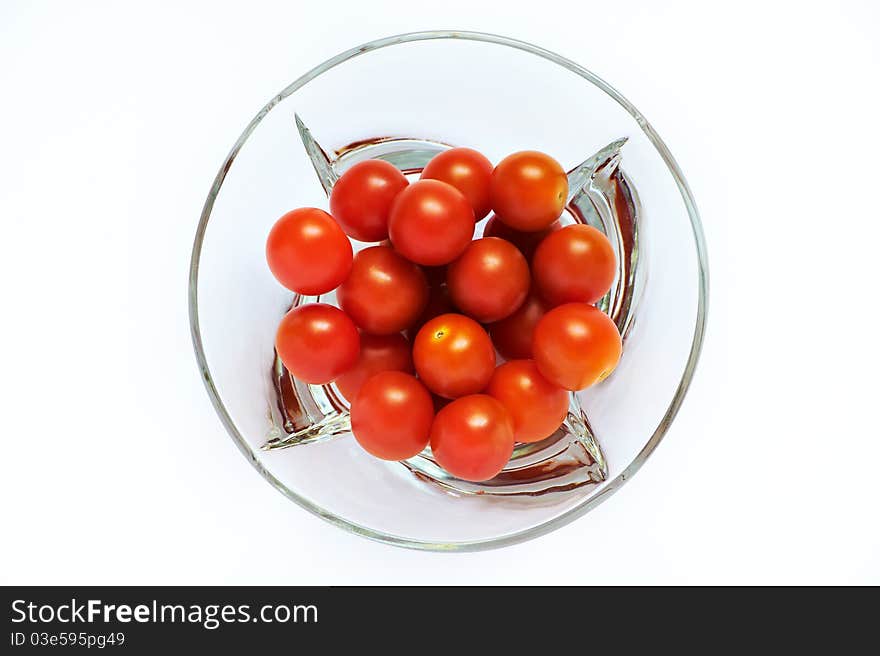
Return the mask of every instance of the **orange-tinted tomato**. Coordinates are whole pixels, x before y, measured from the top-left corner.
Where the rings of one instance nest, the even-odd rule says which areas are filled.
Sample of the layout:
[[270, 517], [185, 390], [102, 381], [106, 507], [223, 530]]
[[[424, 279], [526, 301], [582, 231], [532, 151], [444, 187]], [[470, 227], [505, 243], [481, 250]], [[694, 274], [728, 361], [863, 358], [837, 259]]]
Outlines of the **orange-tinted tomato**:
[[472, 207], [477, 221], [485, 217], [491, 209], [490, 186], [493, 170], [492, 164], [484, 155], [473, 149], [459, 147], [451, 149], [434, 156], [425, 167], [421, 175], [421, 179], [436, 179], [452, 185], [465, 196]]
[[339, 226], [328, 213], [316, 208], [300, 208], [287, 213], [275, 223], [269, 234], [266, 245], [266, 256], [269, 267], [276, 279], [288, 289], [306, 295], [320, 295], [331, 291], [344, 281], [350, 271], [352, 263], [352, 245]]
[[385, 371], [374, 375], [365, 382], [356, 396], [351, 408], [351, 423], [353, 436], [365, 450], [376, 457], [387, 460], [403, 460], [415, 456], [428, 445], [434, 413], [433, 399], [425, 386], [412, 375], [396, 371]]
[[602, 380], [610, 374], [616, 366], [622, 353], [622, 342], [616, 326], [608, 316], [593, 306], [582, 303], [569, 303], [554, 308], [542, 317], [535, 329], [533, 343], [534, 358], [540, 372], [550, 381], [568, 390], [580, 390]]
[[281, 321], [276, 334], [275, 347], [280, 359], [294, 377], [310, 384], [323, 384], [328, 383], [353, 366], [358, 360], [360, 338], [354, 323], [342, 310], [326, 304], [316, 303], [297, 307], [288, 312]]
[[567, 414], [569, 405], [569, 393], [557, 385], [551, 383], [540, 373], [533, 360], [514, 360], [497, 367], [486, 389], [486, 393], [501, 402], [509, 412], [514, 422], [514, 437], [517, 442], [537, 442], [553, 434], [560, 426]]
[[500, 320], [514, 313], [527, 296], [530, 282], [529, 267], [523, 255], [510, 243], [496, 237], [487, 237], [472, 241], [463, 254], [449, 265], [447, 273], [448, 286], [453, 303], [463, 312], [481, 322], [487, 323]]
[[455, 477], [473, 482], [487, 480], [499, 474], [512, 455], [514, 443], [513, 420], [504, 406], [497, 400], [487, 395], [474, 394], [452, 401], [437, 413], [431, 431], [430, 442], [433, 455], [439, 465]]
[[474, 212], [467, 200], [455, 187], [437, 180], [419, 180], [402, 191], [397, 197], [392, 207], [388, 225], [390, 238], [396, 250], [408, 259], [419, 264], [433, 266], [447, 264], [460, 255], [471, 241], [474, 230]]
[[542, 297], [552, 305], [574, 302], [594, 303], [607, 293], [615, 278], [617, 265], [614, 250], [608, 239], [600, 230], [588, 225], [577, 224], [564, 227], [545, 238], [537, 249], [532, 263], [536, 286]]
[[414, 372], [410, 343], [402, 334], [398, 333], [387, 335], [372, 335], [364, 332], [360, 337], [360, 352], [359, 357], [355, 365], [336, 379], [335, 384], [342, 395], [350, 401], [354, 400], [360, 388], [366, 380], [375, 374], [384, 371], [399, 371], [409, 373]]
[[488, 326], [488, 330], [498, 352], [508, 360], [532, 358], [532, 345], [535, 326], [548, 309], [543, 300], [535, 292], [530, 292], [526, 299], [513, 314]]
[[484, 329], [474, 320], [459, 314], [444, 314], [429, 321], [420, 329], [414, 341], [413, 354], [414, 365], [420, 378], [431, 391], [446, 398], [454, 398], [482, 391], [490, 379], [495, 367], [495, 354], [490, 338]]
[[567, 175], [559, 163], [548, 155], [535, 151], [521, 151], [508, 156], [494, 168], [491, 186], [491, 196], [492, 206], [500, 220], [516, 230], [525, 231], [539, 231], [548, 228], [560, 215], [564, 207], [568, 191]]
[[383, 246], [373, 246], [360, 251], [355, 255], [350, 275], [337, 291], [337, 296], [340, 306], [363, 331], [374, 334], [391, 334], [400, 332], [415, 322], [424, 309], [428, 299], [428, 289], [424, 274], [419, 267], [405, 259], [391, 248]]
[[346, 233], [356, 239], [369, 242], [384, 240], [388, 235], [388, 220], [391, 207], [395, 198], [409, 183], [405, 176], [395, 167], [386, 161], [371, 159], [356, 164], [344, 173], [335, 184], [331, 193], [330, 202], [331, 213]]
[[535, 232], [524, 232], [515, 230], [507, 225], [496, 216], [492, 216], [488, 221], [484, 229], [483, 235], [487, 237], [497, 237], [510, 242], [523, 254], [530, 263], [538, 246], [546, 236], [562, 227], [560, 221], [555, 221], [546, 229]]

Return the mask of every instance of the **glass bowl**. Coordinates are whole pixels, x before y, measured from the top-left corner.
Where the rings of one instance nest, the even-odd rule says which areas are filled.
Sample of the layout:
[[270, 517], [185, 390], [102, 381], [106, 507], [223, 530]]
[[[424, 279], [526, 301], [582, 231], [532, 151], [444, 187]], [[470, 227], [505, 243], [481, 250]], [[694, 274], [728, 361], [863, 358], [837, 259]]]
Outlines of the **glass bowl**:
[[[303, 75], [269, 101], [239, 136], [211, 186], [196, 233], [189, 278], [189, 305], [192, 336], [200, 373], [223, 424], [246, 458], [271, 484], [298, 505], [343, 529], [393, 545], [432, 550], [476, 550], [506, 545], [541, 535], [583, 514], [607, 498], [639, 469], [666, 433], [686, 393], [700, 352], [706, 319], [708, 281], [705, 247], [698, 212], [684, 177], [664, 143], [642, 115], [612, 87], [586, 69], [554, 53], [520, 41], [482, 33], [439, 31], [406, 34], [373, 41], [339, 54]], [[618, 253], [619, 267], [616, 283], [599, 305], [616, 321], [625, 339], [621, 364], [607, 380], [573, 396], [565, 426], [540, 444], [518, 446], [508, 467], [493, 480], [477, 484], [456, 480], [436, 466], [429, 451], [401, 463], [376, 460], [360, 449], [349, 432], [347, 403], [333, 385], [313, 386], [293, 379], [275, 356], [273, 342], [277, 323], [290, 306], [316, 300], [293, 295], [275, 282], [264, 260], [265, 239], [274, 221], [288, 210], [303, 206], [327, 207], [327, 194], [341, 172], [362, 158], [381, 157], [414, 176], [433, 154], [453, 145], [473, 146], [495, 161], [516, 150], [534, 149], [550, 153], [569, 170], [570, 195], [563, 222], [587, 222], [605, 231]], [[335, 303], [332, 293], [319, 300]]]

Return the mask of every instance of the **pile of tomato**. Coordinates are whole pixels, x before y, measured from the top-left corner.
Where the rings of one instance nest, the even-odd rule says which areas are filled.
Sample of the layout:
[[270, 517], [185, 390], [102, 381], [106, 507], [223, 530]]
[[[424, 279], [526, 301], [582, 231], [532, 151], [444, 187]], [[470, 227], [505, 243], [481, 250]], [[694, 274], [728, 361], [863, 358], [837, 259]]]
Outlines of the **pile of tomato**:
[[[269, 234], [266, 251], [269, 267], [282, 286], [304, 295], [324, 295], [335, 290], [339, 307], [317, 302], [296, 307], [283, 318], [276, 333], [276, 352], [293, 376], [313, 385], [333, 382], [350, 403], [352, 432], [362, 448], [380, 459], [401, 460], [415, 456], [430, 444], [435, 461], [453, 476], [476, 482], [496, 476], [508, 461], [516, 443], [537, 442], [555, 433], [568, 413], [568, 391], [584, 389], [610, 375], [621, 355], [621, 338], [613, 321], [593, 305], [608, 291], [616, 275], [614, 249], [601, 231], [583, 224], [563, 226], [559, 222], [568, 194], [567, 174], [552, 157], [532, 150], [514, 153], [495, 166], [478, 151], [457, 147], [434, 156], [414, 182], [385, 160], [367, 160], [354, 165], [337, 180], [330, 197], [330, 213], [314, 208], [296, 209], [279, 218]], [[354, 254], [350, 239], [377, 243]], [[474, 239], [476, 225], [492, 212], [480, 239]]]

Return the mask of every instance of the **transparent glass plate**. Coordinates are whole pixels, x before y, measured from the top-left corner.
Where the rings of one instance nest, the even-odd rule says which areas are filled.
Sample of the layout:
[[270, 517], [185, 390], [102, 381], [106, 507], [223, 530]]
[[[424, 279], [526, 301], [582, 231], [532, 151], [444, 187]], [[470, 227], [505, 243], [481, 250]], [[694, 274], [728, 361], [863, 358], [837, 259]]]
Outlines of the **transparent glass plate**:
[[[708, 282], [705, 248], [698, 214], [687, 184], [669, 151], [641, 114], [613, 88], [579, 65], [531, 44], [491, 35], [465, 32], [422, 32], [381, 39], [339, 54], [293, 82], [261, 109], [236, 142], [213, 183], [201, 217], [193, 249], [189, 285], [191, 328], [198, 364], [212, 401], [229, 434], [259, 472], [292, 501], [336, 525], [383, 542], [420, 549], [471, 550], [500, 546], [534, 537], [572, 520], [604, 500], [635, 473], [666, 433], [685, 395], [699, 355], [705, 325]], [[326, 197], [339, 174], [359, 160], [378, 156], [415, 175], [433, 154], [456, 144], [477, 148], [495, 162], [515, 150], [536, 149], [550, 153], [570, 171], [570, 198], [562, 221], [591, 223], [606, 232], [618, 253], [619, 269], [613, 288], [599, 304], [617, 323], [624, 336], [624, 355], [618, 368], [605, 382], [572, 396], [569, 417], [559, 432], [539, 444], [519, 446], [505, 471], [489, 482], [474, 484], [452, 478], [434, 464], [429, 450], [402, 464], [376, 460], [358, 448], [349, 431], [347, 404], [332, 386], [312, 386], [293, 379], [276, 358], [272, 344], [277, 323], [290, 306], [316, 300], [293, 295], [275, 283], [264, 261], [265, 238], [274, 220], [297, 206], [328, 207]], [[319, 300], [335, 303], [333, 294]]]

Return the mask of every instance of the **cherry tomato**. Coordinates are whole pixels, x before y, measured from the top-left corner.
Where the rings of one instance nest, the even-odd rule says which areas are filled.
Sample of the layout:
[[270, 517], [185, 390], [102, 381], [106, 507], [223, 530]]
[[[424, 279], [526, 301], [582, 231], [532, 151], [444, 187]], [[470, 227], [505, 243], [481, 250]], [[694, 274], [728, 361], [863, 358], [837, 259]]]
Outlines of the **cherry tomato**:
[[302, 208], [286, 213], [274, 225], [269, 234], [266, 245], [266, 256], [270, 270], [279, 282], [288, 289], [306, 295], [320, 295], [331, 291], [344, 281], [349, 273], [352, 263], [352, 251], [351, 244], [340, 227], [329, 214], [317, 208]]
[[425, 167], [421, 175], [421, 179], [435, 179], [448, 183], [460, 191], [472, 206], [477, 222], [485, 217], [491, 209], [490, 186], [493, 170], [492, 164], [484, 155], [473, 149], [458, 147], [441, 153], [433, 157]]
[[622, 353], [622, 342], [616, 326], [608, 316], [593, 306], [582, 303], [569, 303], [554, 308], [542, 317], [535, 329], [533, 343], [534, 358], [540, 372], [550, 381], [568, 390], [580, 390], [602, 380], [610, 374], [616, 366]]
[[523, 255], [510, 243], [495, 237], [486, 237], [471, 242], [462, 255], [449, 265], [447, 273], [448, 286], [453, 303], [463, 312], [484, 323], [497, 321], [511, 315], [522, 304], [528, 293], [530, 281], [529, 267]]
[[616, 259], [613, 247], [605, 235], [593, 226], [578, 224], [567, 226], [546, 237], [538, 247], [533, 260], [534, 279], [539, 293], [552, 305], [574, 302], [594, 303], [608, 292], [616, 276]]
[[337, 378], [335, 384], [342, 395], [349, 401], [353, 401], [364, 382], [374, 374], [384, 371], [399, 371], [409, 373], [414, 372], [410, 342], [400, 333], [388, 335], [371, 335], [363, 332], [360, 336], [360, 353], [356, 364]]
[[524, 256], [530, 262], [538, 246], [546, 236], [562, 227], [560, 221], [555, 221], [546, 229], [535, 232], [522, 232], [509, 227], [496, 216], [492, 216], [485, 226], [483, 236], [488, 237], [497, 237], [512, 243]]
[[513, 419], [515, 441], [528, 443], [539, 441], [553, 434], [560, 426], [567, 414], [569, 405], [569, 395], [564, 389], [550, 382], [540, 373], [533, 360], [514, 360], [497, 367], [486, 389], [486, 393], [501, 402], [506, 408]]
[[341, 307], [363, 331], [375, 334], [390, 334], [397, 333], [414, 323], [423, 311], [428, 299], [428, 289], [424, 274], [419, 267], [403, 258], [390, 247], [375, 246], [364, 249], [355, 255], [350, 275], [337, 291], [337, 298]]
[[297, 307], [288, 312], [281, 321], [276, 334], [275, 347], [282, 362], [294, 377], [310, 384], [323, 384], [328, 383], [353, 366], [358, 360], [360, 337], [353, 322], [342, 310], [326, 304], [316, 303]]
[[500, 354], [508, 360], [532, 358], [532, 343], [535, 326], [549, 308], [537, 294], [531, 292], [517, 310], [511, 315], [488, 326], [488, 330], [495, 345]]
[[527, 231], [539, 231], [547, 228], [560, 216], [566, 201], [568, 186], [566, 173], [557, 161], [545, 154], [535, 151], [521, 151], [508, 156], [494, 168], [491, 186], [492, 206], [500, 220], [516, 230]]
[[405, 176], [394, 166], [386, 161], [371, 159], [356, 164], [346, 171], [334, 185], [330, 198], [330, 207], [331, 213], [347, 234], [358, 240], [370, 242], [384, 240], [388, 235], [388, 219], [391, 206], [395, 198], [409, 183]]
[[475, 394], [454, 400], [437, 413], [430, 434], [430, 442], [433, 455], [438, 464], [451, 474], [461, 479], [471, 481], [485, 481], [499, 474], [512, 455], [514, 444], [513, 420], [504, 406], [497, 400], [487, 395]]
[[398, 195], [392, 207], [389, 222], [389, 234], [393, 245], [404, 257], [419, 264], [434, 266], [448, 263], [460, 255], [470, 242], [474, 231], [474, 212], [467, 200], [455, 187], [437, 180], [419, 180], [406, 188]]
[[439, 316], [427, 322], [419, 331], [414, 342], [413, 353], [414, 364], [419, 377], [432, 392], [447, 398], [454, 398], [482, 391], [491, 377], [495, 366], [495, 353], [489, 336], [477, 322], [463, 315], [450, 313]]
[[360, 445], [373, 456], [387, 460], [403, 460], [417, 455], [428, 445], [434, 413], [433, 399], [425, 386], [412, 375], [396, 371], [386, 371], [375, 374], [364, 383], [351, 406], [351, 421], [352, 433]]

